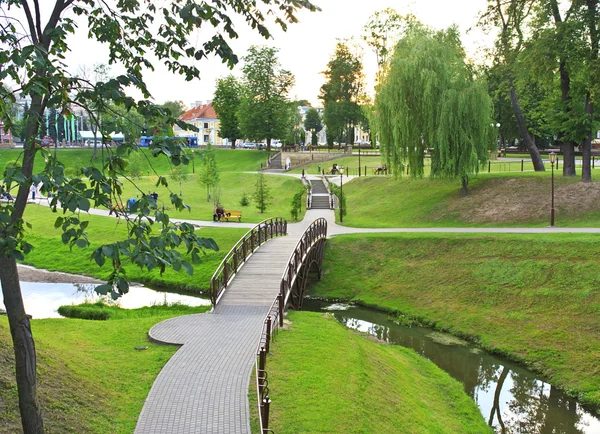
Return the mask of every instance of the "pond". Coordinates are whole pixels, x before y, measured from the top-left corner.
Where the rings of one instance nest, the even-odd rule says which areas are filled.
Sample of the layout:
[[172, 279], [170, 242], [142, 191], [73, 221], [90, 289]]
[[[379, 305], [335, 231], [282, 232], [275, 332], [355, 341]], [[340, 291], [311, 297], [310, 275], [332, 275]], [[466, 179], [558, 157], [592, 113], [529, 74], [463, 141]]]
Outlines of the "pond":
[[[21, 282], [21, 286], [26, 312], [35, 319], [46, 318], [61, 318], [57, 311], [59, 306], [81, 303], [85, 301], [96, 302], [100, 297], [93, 291], [97, 284], [83, 283], [74, 284], [62, 283], [43, 283]], [[157, 304], [176, 302], [192, 306], [210, 305], [210, 300], [205, 298], [157, 291], [141, 286], [131, 286], [128, 294], [121, 297], [116, 304], [123, 308], [130, 309]], [[3, 295], [0, 294], [0, 298], [4, 307]]]
[[465, 341], [448, 334], [438, 332], [428, 328], [398, 325], [389, 319], [385, 313], [343, 304], [332, 304], [306, 298], [303, 305], [304, 310], [332, 313], [339, 322], [348, 327], [374, 336], [383, 341], [412, 349], [430, 360], [464, 385], [465, 390], [475, 401], [488, 424], [493, 427], [496, 433], [507, 434], [520, 433], [559, 434], [600, 434], [600, 419], [553, 386], [539, 379], [523, 367], [490, 354]]

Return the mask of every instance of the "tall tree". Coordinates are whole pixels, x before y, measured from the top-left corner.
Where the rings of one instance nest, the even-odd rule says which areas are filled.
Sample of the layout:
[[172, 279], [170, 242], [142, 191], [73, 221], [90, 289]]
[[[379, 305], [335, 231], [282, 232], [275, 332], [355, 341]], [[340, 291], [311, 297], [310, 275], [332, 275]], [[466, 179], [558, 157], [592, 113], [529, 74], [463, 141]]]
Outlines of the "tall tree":
[[363, 116], [360, 106], [366, 99], [364, 88], [364, 75], [362, 69], [362, 63], [358, 55], [353, 54], [348, 45], [343, 42], [338, 42], [335, 51], [324, 72], [326, 82], [321, 86], [319, 98], [323, 101], [324, 107], [323, 119], [327, 129], [328, 144], [330, 148], [336, 138], [339, 144], [343, 141], [350, 144], [354, 143], [354, 126], [360, 122]]
[[[36, 155], [45, 152], [36, 140], [46, 107], [57, 107], [67, 115], [72, 104], [83, 106], [90, 113], [94, 113], [93, 100], [104, 100], [135, 108], [149, 120], [162, 114], [148, 100], [151, 96], [144, 81], [144, 72], [153, 68], [148, 56], [150, 52], [172, 72], [182, 75], [189, 80], [199, 77], [199, 68], [182, 60], [189, 58], [201, 59], [212, 54], [218, 55], [232, 67], [238, 60], [229, 44], [229, 39], [238, 37], [231, 11], [267, 39], [271, 36], [264, 17], [270, 17], [285, 30], [287, 23], [297, 22], [295, 15], [300, 8], [317, 9], [307, 0], [257, 0], [251, 8], [243, 0], [224, 0], [217, 2], [191, 2], [187, 0], [160, 2], [77, 0], [47, 0], [41, 8], [39, 0], [0, 0], [3, 12], [0, 18], [0, 58], [4, 59], [0, 73], [0, 82], [14, 81], [21, 94], [32, 99], [30, 109], [26, 115], [26, 130], [21, 165], [4, 171], [3, 180], [7, 187], [18, 185], [18, 194], [13, 204], [0, 204], [0, 278], [15, 354], [16, 374], [23, 431], [27, 434], [43, 432], [43, 421], [37, 397], [36, 354], [29, 318], [24, 309], [16, 262], [31, 250], [23, 217], [31, 184], [42, 182], [42, 192], [54, 193], [49, 207], [55, 212], [60, 205], [66, 214], [56, 220], [55, 226], [64, 230], [63, 241], [73, 246], [88, 246], [85, 232], [88, 222], [79, 218], [78, 213], [96, 205], [109, 207], [112, 201], [120, 200], [122, 189], [118, 174], [123, 170], [123, 156], [136, 148], [131, 144], [120, 145], [117, 154], [105, 149], [104, 172], [92, 167], [82, 167], [85, 180], [65, 178], [63, 165], [49, 157], [41, 172], [33, 173]], [[216, 248], [214, 241], [199, 238], [190, 224], [172, 224], [168, 216], [156, 209], [153, 201], [145, 196], [138, 204], [139, 219], [128, 219], [130, 239], [99, 248], [92, 255], [97, 264], [109, 263], [113, 269], [106, 284], [98, 290], [115, 295], [128, 291], [127, 277], [121, 264], [129, 260], [141, 267], [164, 270], [167, 263], [193, 272], [191, 265], [180, 257], [178, 247], [185, 243], [194, 261], [199, 260], [199, 250], [205, 247]], [[122, 74], [103, 82], [92, 82], [71, 74], [64, 60], [77, 26], [87, 26], [83, 33], [90, 38], [103, 42], [108, 51], [108, 62], [121, 64]], [[182, 144], [174, 140], [153, 144], [153, 155], [165, 155], [176, 165], [189, 162]], [[208, 39], [199, 44], [190, 43], [190, 35], [201, 27]], [[16, 101], [16, 93], [0, 88], [0, 100]], [[170, 194], [173, 208], [181, 209], [185, 206], [178, 194]], [[139, 100], [124, 93], [130, 85], [145, 99]], [[13, 118], [4, 110], [0, 110], [0, 116], [9, 129]], [[157, 223], [163, 236], [161, 241], [151, 229]], [[159, 177], [160, 184], [167, 184], [165, 177]], [[214, 33], [207, 30], [207, 24], [215, 28]]]
[[370, 16], [367, 24], [363, 27], [361, 38], [372, 50], [376, 56], [377, 65], [376, 84], [380, 81], [387, 68], [390, 54], [393, 54], [393, 48], [401, 37], [406, 33], [407, 29], [419, 23], [414, 16], [410, 14], [404, 16], [400, 14], [395, 10], [391, 8], [387, 8], [376, 12]]
[[232, 149], [235, 149], [236, 141], [241, 136], [237, 114], [241, 102], [242, 86], [232, 74], [227, 77], [218, 79], [213, 100], [213, 106], [219, 119], [220, 125], [219, 136], [228, 139], [231, 143]]
[[311, 142], [312, 146], [317, 146], [317, 134], [322, 130], [323, 126], [321, 122], [321, 118], [318, 111], [314, 108], [311, 108], [307, 111], [304, 122], [304, 127], [306, 131], [311, 131], [312, 135], [311, 136]]
[[396, 174], [402, 173], [406, 163], [411, 177], [421, 177], [424, 173], [424, 157], [427, 150], [431, 152], [431, 177], [459, 178], [462, 184], [461, 193], [466, 195], [470, 173], [475, 173], [488, 160], [488, 150], [493, 139], [493, 131], [490, 127], [492, 111], [492, 105], [485, 86], [474, 78], [473, 68], [465, 62], [465, 56], [456, 28], [452, 27], [447, 30], [434, 33], [423, 29], [411, 31], [398, 43], [388, 72], [379, 87], [376, 97], [375, 109], [378, 113], [377, 119], [383, 155]]
[[535, 171], [546, 171], [538, 149], [528, 128], [526, 119], [521, 107], [516, 87], [518, 58], [524, 46], [524, 28], [530, 16], [533, 3], [538, 0], [488, 0], [488, 8], [481, 18], [481, 25], [485, 27], [495, 26], [499, 32], [496, 42], [495, 57], [494, 62], [503, 70], [507, 84], [509, 95], [520, 134], [531, 157]]
[[271, 148], [271, 140], [275, 138], [281, 138], [285, 136], [289, 118], [280, 114], [286, 113], [288, 102], [288, 93], [294, 83], [294, 77], [291, 72], [281, 69], [276, 48], [251, 46], [247, 54], [244, 58], [244, 65], [242, 69], [244, 75], [243, 84], [243, 97], [238, 112], [241, 132], [244, 136], [256, 141], [266, 139], [268, 153]]

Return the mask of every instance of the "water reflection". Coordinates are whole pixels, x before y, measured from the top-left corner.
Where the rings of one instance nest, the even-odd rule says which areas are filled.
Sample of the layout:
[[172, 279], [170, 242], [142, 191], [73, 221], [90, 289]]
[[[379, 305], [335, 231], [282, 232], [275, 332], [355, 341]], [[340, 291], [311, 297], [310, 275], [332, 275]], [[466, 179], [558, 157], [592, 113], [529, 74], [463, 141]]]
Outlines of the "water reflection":
[[313, 300], [304, 300], [304, 310], [319, 311], [326, 310], [331, 312], [339, 322], [350, 328], [372, 335], [383, 341], [411, 348], [434, 363], [464, 385], [465, 391], [474, 399], [487, 422], [497, 433], [506, 434], [579, 434], [600, 433], [600, 419], [584, 409], [574, 400], [568, 397], [552, 385], [535, 378], [533, 374], [520, 366], [491, 355], [455, 337], [436, 332], [426, 328], [401, 326], [388, 319], [387, 315], [382, 313], [347, 305], [333, 305]]
[[[78, 304], [86, 301], [94, 302], [101, 298], [94, 291], [96, 284], [41, 283], [21, 282], [21, 286], [26, 312], [34, 318], [60, 318], [57, 310], [60, 305]], [[160, 292], [141, 286], [132, 286], [127, 294], [118, 299], [115, 304], [123, 308], [130, 309], [157, 304], [176, 302], [192, 306], [210, 305], [210, 300], [203, 298], [174, 293]], [[1, 293], [0, 299], [4, 305]]]

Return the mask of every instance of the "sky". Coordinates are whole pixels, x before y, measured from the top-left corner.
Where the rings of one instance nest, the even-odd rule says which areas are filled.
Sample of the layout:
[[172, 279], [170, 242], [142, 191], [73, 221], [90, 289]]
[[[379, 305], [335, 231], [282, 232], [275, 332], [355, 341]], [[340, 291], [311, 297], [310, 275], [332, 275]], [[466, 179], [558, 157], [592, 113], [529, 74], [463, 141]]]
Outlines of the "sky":
[[[391, 7], [401, 14], [412, 13], [422, 22], [436, 29], [446, 28], [453, 24], [459, 25], [468, 57], [478, 58], [483, 41], [489, 41], [476, 26], [478, 13], [486, 7], [486, 0], [419, 0], [313, 0], [315, 4], [321, 8], [320, 12], [301, 11], [298, 15], [299, 23], [288, 25], [288, 32], [274, 31], [272, 40], [265, 40], [243, 24], [237, 28], [240, 38], [230, 44], [241, 59], [251, 45], [266, 45], [278, 48], [281, 66], [295, 74], [296, 83], [290, 95], [290, 99], [306, 99], [316, 106], [320, 104], [318, 98], [319, 90], [324, 81], [322, 74], [334, 51], [337, 40], [354, 37], [358, 42], [363, 27], [375, 11]], [[155, 102], [160, 103], [170, 100], [182, 100], [189, 108], [194, 101], [205, 102], [213, 98], [216, 80], [229, 74], [241, 76], [241, 62], [232, 70], [223, 65], [219, 59], [209, 58], [195, 62], [201, 71], [201, 79], [189, 82], [171, 73], [163, 66], [157, 63], [155, 72], [146, 74], [146, 81]], [[89, 67], [106, 59], [106, 49], [95, 42], [86, 40], [85, 35], [80, 32], [70, 42], [72, 51], [66, 60], [74, 71], [82, 65]], [[376, 60], [366, 45], [363, 51], [363, 63], [368, 87], [372, 92]], [[118, 68], [113, 68], [114, 73], [118, 73]]]

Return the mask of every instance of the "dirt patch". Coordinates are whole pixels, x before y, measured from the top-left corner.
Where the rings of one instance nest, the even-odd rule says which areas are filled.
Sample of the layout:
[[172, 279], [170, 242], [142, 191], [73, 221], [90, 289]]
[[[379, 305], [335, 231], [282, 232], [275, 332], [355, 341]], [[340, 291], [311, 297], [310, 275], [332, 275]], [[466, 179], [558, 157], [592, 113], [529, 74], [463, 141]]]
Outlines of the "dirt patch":
[[59, 272], [54, 272], [23, 265], [18, 265], [18, 269], [20, 281], [28, 282], [51, 283], [102, 283], [102, 281], [90, 277], [65, 273]]
[[[444, 214], [451, 215], [457, 215], [463, 222], [476, 224], [481, 223], [513, 223], [537, 221], [548, 217], [551, 206], [551, 185], [548, 179], [542, 178], [495, 178], [483, 181], [478, 187], [471, 189], [469, 196], [452, 200], [445, 204]], [[600, 211], [600, 182], [584, 183], [560, 178], [555, 185], [555, 208], [557, 217], [562, 213], [566, 215], [577, 215], [592, 211]]]

